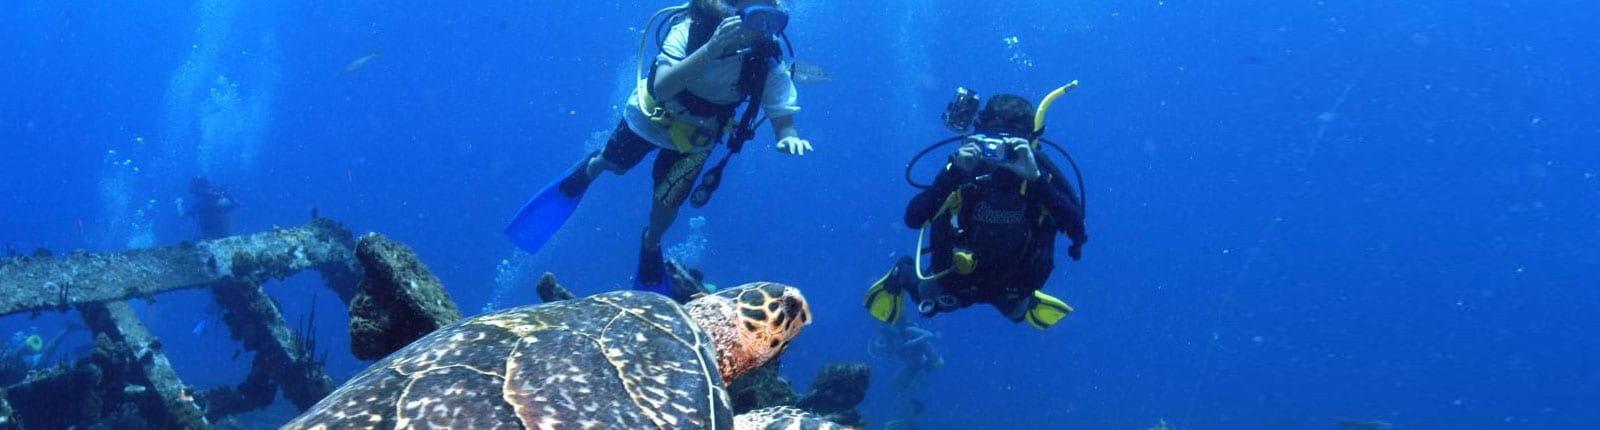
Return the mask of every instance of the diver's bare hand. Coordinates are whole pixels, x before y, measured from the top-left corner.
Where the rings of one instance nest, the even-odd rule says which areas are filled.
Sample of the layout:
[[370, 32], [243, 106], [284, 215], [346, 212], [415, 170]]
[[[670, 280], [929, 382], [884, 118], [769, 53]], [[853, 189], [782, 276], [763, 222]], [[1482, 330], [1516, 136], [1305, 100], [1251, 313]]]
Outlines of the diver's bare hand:
[[705, 46], [719, 57], [735, 51], [742, 46], [746, 38], [746, 31], [743, 27], [741, 16], [733, 15], [722, 20], [718, 27]]
[[1018, 144], [1013, 146], [1011, 159], [1004, 165], [1009, 169], [1016, 173], [1025, 180], [1034, 180], [1041, 176], [1042, 173], [1038, 167], [1032, 148], [1026, 144]]
[[795, 136], [789, 136], [783, 138], [777, 142], [776, 149], [781, 152], [786, 152], [793, 155], [799, 156], [804, 155], [805, 152], [814, 150], [811, 144], [808, 140]]
[[975, 143], [968, 142], [959, 147], [953, 157], [954, 164], [960, 169], [965, 172], [972, 172], [976, 170], [981, 156], [981, 151]]

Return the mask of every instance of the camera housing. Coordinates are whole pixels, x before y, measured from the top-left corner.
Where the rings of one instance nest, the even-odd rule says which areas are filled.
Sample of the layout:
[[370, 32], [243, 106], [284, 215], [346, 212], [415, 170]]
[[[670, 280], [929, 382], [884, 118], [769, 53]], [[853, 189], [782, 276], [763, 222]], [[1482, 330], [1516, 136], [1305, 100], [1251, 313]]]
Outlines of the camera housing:
[[965, 133], [972, 125], [979, 110], [980, 99], [978, 93], [964, 87], [958, 87], [956, 93], [947, 105], [946, 109], [942, 115], [942, 119], [947, 129], [957, 133]]

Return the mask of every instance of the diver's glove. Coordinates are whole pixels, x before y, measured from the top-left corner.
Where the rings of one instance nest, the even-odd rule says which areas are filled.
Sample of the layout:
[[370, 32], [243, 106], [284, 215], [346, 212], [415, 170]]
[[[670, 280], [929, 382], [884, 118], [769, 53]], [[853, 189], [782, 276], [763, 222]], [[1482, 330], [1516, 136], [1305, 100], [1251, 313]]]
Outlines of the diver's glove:
[[1067, 256], [1072, 257], [1072, 261], [1077, 261], [1083, 257], [1083, 245], [1090, 242], [1090, 236], [1081, 229], [1068, 229], [1061, 233], [1067, 233], [1067, 237], [1072, 241], [1072, 246], [1067, 246]]
[[1080, 260], [1082, 255], [1082, 246], [1089, 240], [1086, 234], [1081, 232], [1075, 235], [1068, 234], [1072, 242], [1068, 249], [1069, 256], [1075, 261]]

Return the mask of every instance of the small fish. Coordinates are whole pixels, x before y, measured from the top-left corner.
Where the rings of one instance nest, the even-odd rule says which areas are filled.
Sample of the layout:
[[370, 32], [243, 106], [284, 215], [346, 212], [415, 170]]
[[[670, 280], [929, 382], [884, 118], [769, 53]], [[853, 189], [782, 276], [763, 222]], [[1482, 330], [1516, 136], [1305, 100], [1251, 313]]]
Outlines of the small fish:
[[802, 60], [795, 60], [791, 68], [792, 79], [795, 83], [804, 84], [821, 84], [831, 82], [831, 77], [827, 71], [820, 65], [810, 62]]
[[375, 50], [367, 54], [350, 61], [343, 69], [343, 73], [352, 73], [362, 68], [370, 61], [380, 57], [379, 51]]
[[203, 334], [208, 326], [208, 322], [204, 319], [200, 319], [195, 322], [191, 330], [192, 335], [198, 336]]

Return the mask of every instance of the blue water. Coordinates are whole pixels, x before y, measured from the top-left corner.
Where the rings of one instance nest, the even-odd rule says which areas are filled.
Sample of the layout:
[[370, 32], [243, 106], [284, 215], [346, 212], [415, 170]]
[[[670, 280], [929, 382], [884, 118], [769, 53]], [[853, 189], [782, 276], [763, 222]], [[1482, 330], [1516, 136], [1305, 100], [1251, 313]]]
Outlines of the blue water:
[[[799, 126], [817, 151], [798, 158], [773, 152], [767, 131], [731, 164], [723, 189], [705, 209], [687, 209], [664, 242], [695, 258], [718, 286], [772, 279], [804, 288], [817, 320], [784, 357], [784, 375], [802, 388], [826, 362], [868, 361], [875, 381], [862, 410], [877, 429], [903, 412], [886, 383], [899, 363], [866, 354], [876, 324], [859, 306], [862, 291], [916, 240], [899, 219], [912, 190], [901, 178], [905, 161], [924, 146], [947, 136], [937, 118], [956, 86], [1038, 98], [1071, 79], [1083, 84], [1050, 111], [1048, 136], [1067, 145], [1087, 176], [1089, 241], [1082, 262], [1061, 257], [1047, 290], [1078, 310], [1047, 333], [1007, 322], [985, 306], [926, 320], [949, 364], [926, 383], [923, 428], [1146, 428], [1164, 419], [1178, 429], [1332, 428], [1344, 418], [1381, 419], [1401, 428], [1586, 428], [1600, 421], [1600, 345], [1593, 332], [1600, 319], [1600, 126], [1599, 7], [1580, 1], [1350, 2], [1061, 2], [914, 0], [888, 3], [796, 0], [790, 31], [798, 56], [828, 68], [832, 83], [801, 86]], [[312, 211], [410, 243], [467, 312], [533, 302], [532, 280], [550, 270], [583, 295], [630, 286], [648, 195], [648, 169], [598, 180], [573, 219], [539, 255], [519, 255], [499, 230], [530, 194], [597, 145], [614, 126], [634, 71], [639, 33], [650, 13], [670, 2], [472, 2], [464, 3], [175, 1], [90, 3], [17, 0], [0, 3], [0, 242], [18, 249], [113, 251], [193, 238], [194, 222], [178, 215], [189, 178], [202, 175], [227, 186], [241, 203], [232, 223], [238, 232], [301, 224]], [[220, 323], [193, 330], [216, 313], [204, 292], [190, 291], [136, 304], [187, 382], [199, 387], [239, 383], [250, 363]], [[344, 379], [365, 366], [348, 355], [342, 307], [313, 274], [267, 285], [293, 323], [314, 308], [333, 376]], [[58, 331], [63, 315], [0, 318], [0, 333]], [[282, 403], [241, 418], [256, 427], [280, 425], [296, 411]], [[346, 73], [349, 63], [376, 51], [377, 57]], [[89, 343], [80, 333], [62, 351]]]

